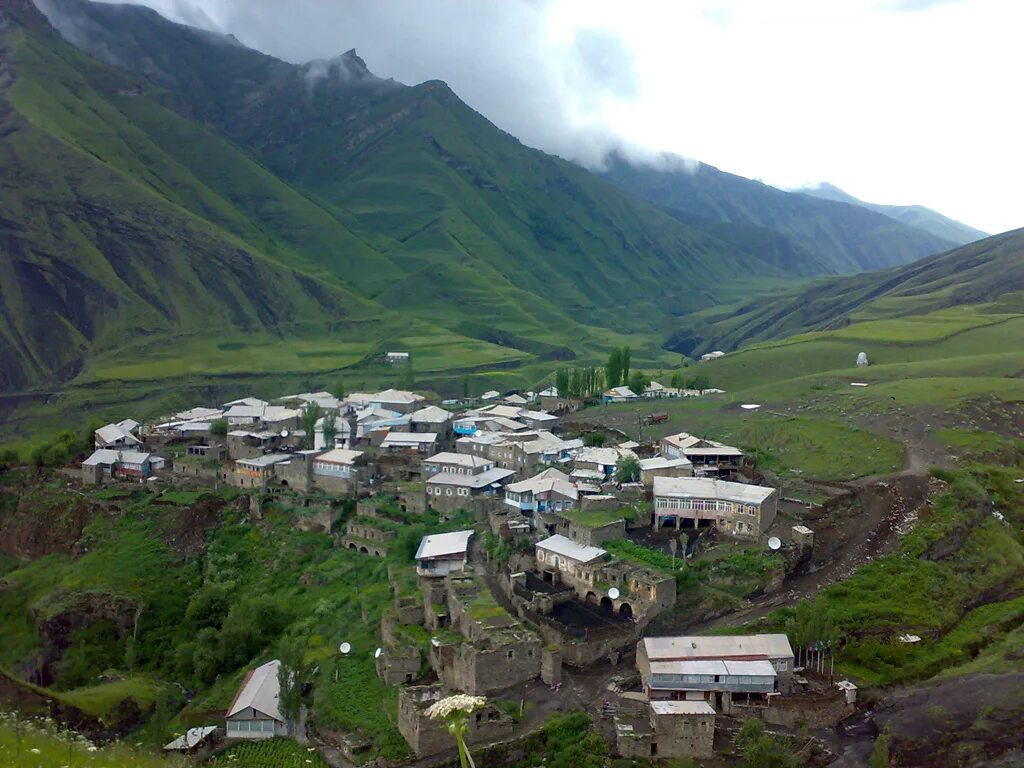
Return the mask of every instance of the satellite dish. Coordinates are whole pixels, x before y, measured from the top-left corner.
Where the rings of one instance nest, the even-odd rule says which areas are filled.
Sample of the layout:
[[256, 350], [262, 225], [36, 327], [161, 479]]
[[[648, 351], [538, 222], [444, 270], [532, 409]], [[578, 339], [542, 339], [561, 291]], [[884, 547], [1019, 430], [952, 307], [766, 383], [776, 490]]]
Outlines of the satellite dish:
[[608, 596], [613, 600], [618, 599], [620, 595], [619, 588], [613, 587], [608, 590]]
[[374, 659], [379, 658], [382, 654], [382, 648], [379, 647], [375, 650], [374, 655]]
[[344, 654], [348, 654], [351, 650], [351, 646], [349, 642], [344, 642], [340, 644], [339, 649], [340, 653]]
[[285, 438], [289, 437], [289, 432], [287, 429], [283, 429], [280, 433], [280, 437]]
[[770, 550], [775, 551], [779, 550], [781, 548], [782, 544], [781, 540], [777, 537], [772, 536], [768, 541], [768, 546]]

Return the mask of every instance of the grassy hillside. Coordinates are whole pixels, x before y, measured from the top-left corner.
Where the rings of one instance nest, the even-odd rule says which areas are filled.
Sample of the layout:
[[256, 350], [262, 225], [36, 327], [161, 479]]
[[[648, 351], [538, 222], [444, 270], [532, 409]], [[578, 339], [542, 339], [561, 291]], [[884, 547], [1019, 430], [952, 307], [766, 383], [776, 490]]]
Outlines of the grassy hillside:
[[919, 205], [886, 205], [865, 202], [830, 184], [824, 183], [819, 185], [802, 188], [796, 191], [816, 198], [851, 204], [869, 209], [958, 245], [966, 244], [989, 236], [988, 234], [955, 220], [950, 219], [935, 211]]
[[[726, 350], [768, 339], [780, 339], [808, 331], [837, 330], [852, 322], [875, 321], [847, 334], [847, 338], [886, 336], [911, 337], [920, 333], [942, 335], [966, 323], [982, 322], [971, 312], [981, 312], [985, 317], [1019, 312], [1024, 303], [1024, 229], [988, 238], [899, 268], [854, 276], [819, 281], [784, 294], [760, 298], [698, 314], [677, 331], [667, 346], [687, 354], [720, 348]], [[928, 318], [924, 327], [914, 320], [895, 322], [899, 319], [942, 311], [950, 312]], [[987, 303], [984, 309], [968, 308]], [[963, 306], [968, 314], [958, 315]]]
[[634, 165], [614, 155], [605, 174], [610, 181], [683, 217], [761, 227], [784, 235], [803, 251], [828, 263], [833, 273], [848, 274], [898, 265], [947, 249], [956, 244], [873, 211], [789, 192], [722, 171], [701, 162], [694, 167], [668, 159], [660, 166]]

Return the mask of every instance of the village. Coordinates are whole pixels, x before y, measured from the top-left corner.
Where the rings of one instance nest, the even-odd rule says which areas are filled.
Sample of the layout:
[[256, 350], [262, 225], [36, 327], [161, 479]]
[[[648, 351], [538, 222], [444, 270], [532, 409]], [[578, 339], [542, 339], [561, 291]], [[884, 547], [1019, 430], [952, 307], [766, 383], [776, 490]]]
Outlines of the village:
[[[714, 542], [730, 542], [805, 559], [814, 546], [814, 531], [780, 514], [780, 488], [756, 483], [757, 469], [741, 449], [685, 432], [643, 442], [622, 440], [612, 445], [590, 434], [569, 437], [563, 419], [584, 405], [551, 387], [538, 393], [488, 393], [471, 401], [432, 402], [423, 394], [395, 389], [337, 397], [325, 391], [294, 394], [267, 401], [252, 396], [184, 410], [146, 424], [129, 419], [96, 429], [94, 453], [80, 465], [84, 485], [132, 482], [186, 489], [231, 486], [246, 490], [254, 517], [266, 502], [287, 497], [335, 537], [335, 545], [367, 557], [385, 557], [403, 524], [429, 512], [463, 526], [423, 537], [415, 554], [414, 584], [393, 579], [394, 607], [381, 618], [380, 645], [374, 653], [377, 674], [388, 686], [398, 686], [398, 729], [418, 758], [442, 757], [454, 748], [446, 728], [426, 715], [429, 706], [456, 691], [495, 699], [533, 686], [556, 700], [564, 686], [602, 669], [594, 690], [615, 753], [631, 759], [710, 758], [728, 723], [755, 717], [778, 726], [830, 727], [855, 711], [856, 685], [834, 677], [782, 634], [684, 635], [652, 630], [657, 618], [675, 608], [688, 563]], [[281, 711], [280, 661], [273, 660], [249, 672], [221, 722], [203, 724], [166, 747], [194, 753], [216, 739], [262, 739], [291, 733], [294, 726]], [[489, 704], [470, 722], [467, 740], [481, 746], [514, 739], [524, 726], [503, 709]], [[603, 403], [700, 395], [651, 382], [640, 395], [622, 386], [604, 393]], [[672, 568], [631, 555], [632, 547], [671, 560]]]

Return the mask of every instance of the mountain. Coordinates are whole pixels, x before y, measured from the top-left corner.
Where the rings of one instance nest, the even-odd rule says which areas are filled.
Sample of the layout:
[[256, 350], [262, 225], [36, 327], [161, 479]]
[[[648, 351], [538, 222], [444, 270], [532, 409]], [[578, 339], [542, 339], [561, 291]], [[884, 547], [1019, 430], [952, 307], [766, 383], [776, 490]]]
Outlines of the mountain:
[[989, 312], [1024, 313], [1024, 228], [978, 241], [906, 266], [853, 276], [826, 279], [784, 295], [757, 298], [741, 306], [705, 314], [701, 321], [677, 330], [666, 346], [685, 354], [697, 354], [715, 349], [732, 350], [755, 342], [784, 338], [808, 332], [840, 329], [854, 322], [885, 321], [975, 305], [990, 305]]
[[815, 254], [831, 266], [833, 273], [847, 274], [905, 264], [958, 244], [873, 211], [782, 190], [720, 170], [704, 163], [691, 163], [672, 156], [663, 157], [657, 164], [635, 164], [616, 153], [608, 157], [604, 178], [624, 189], [691, 221], [704, 220], [761, 227], [783, 235], [805, 252]]
[[[648, 333], [655, 351], [675, 315], [722, 301], [737, 276], [810, 276], [827, 271], [823, 264], [778, 242], [764, 248], [750, 238], [687, 225], [570, 163], [524, 146], [467, 107], [442, 82], [405, 86], [373, 76], [353, 51], [332, 60], [290, 65], [246, 48], [232, 38], [171, 23], [143, 7], [56, 0], [39, 3], [68, 37], [98, 55], [95, 59], [65, 42], [27, 0], [0, 0], [3, 78], [5, 242], [0, 252], [0, 290], [9, 322], [3, 332], [1, 388], [8, 390], [60, 383], [88, 371], [90, 360], [130, 344], [159, 355], [161, 342], [187, 355], [182, 339], [247, 334], [285, 339], [298, 333], [335, 338], [339, 329], [367, 344], [408, 330], [411, 322], [434, 323], [470, 336], [544, 351], [570, 342], [580, 352], [607, 343], [607, 330]], [[644, 302], [645, 313], [622, 311]]]
[[[783, 282], [862, 269], [880, 260], [909, 260], [928, 250], [917, 232], [859, 208], [872, 228], [828, 223], [827, 232], [844, 232], [844, 247], [863, 236], [859, 260], [762, 222], [669, 211], [556, 157], [524, 146], [464, 104], [444, 83], [433, 81], [410, 87], [375, 76], [353, 50], [332, 59], [293, 65], [247, 48], [231, 37], [172, 23], [147, 8], [73, 0], [38, 0], [45, 16], [26, 0], [0, 0], [0, 95], [5, 153], [0, 195], [6, 233], [0, 247], [0, 295], [8, 321], [0, 336], [0, 391], [94, 385], [97, 381], [236, 378], [271, 371], [287, 375], [332, 376], [387, 344], [437, 347], [427, 356], [432, 371], [543, 359], [600, 358], [610, 346], [628, 339], [642, 358], [655, 360], [679, 319]], [[225, 346], [255, 350], [227, 366]], [[893, 237], [873, 228], [877, 218]]]
[[823, 183], [794, 190], [800, 193], [821, 199], [850, 204], [869, 209], [958, 245], [966, 244], [989, 236], [988, 234], [957, 221], [950, 219], [931, 209], [917, 205], [902, 206], [867, 203], [828, 183]]

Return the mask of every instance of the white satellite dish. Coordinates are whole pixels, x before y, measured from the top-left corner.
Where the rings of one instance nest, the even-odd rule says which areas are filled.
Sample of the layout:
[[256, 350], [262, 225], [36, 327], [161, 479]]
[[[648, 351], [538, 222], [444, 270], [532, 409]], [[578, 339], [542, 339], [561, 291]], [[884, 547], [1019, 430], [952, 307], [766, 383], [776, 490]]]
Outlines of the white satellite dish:
[[379, 647], [375, 650], [374, 655], [374, 659], [379, 658], [382, 654], [382, 648]]
[[779, 550], [782, 545], [782, 541], [777, 537], [769, 537], [768, 544], [769, 550], [775, 551]]
[[289, 432], [286, 428], [280, 432], [280, 437], [285, 438], [289, 437]]
[[340, 644], [339, 649], [340, 653], [344, 654], [348, 654], [351, 650], [351, 646], [349, 642], [344, 642]]
[[613, 600], [618, 599], [620, 595], [619, 588], [613, 587], [608, 590], [608, 596]]

